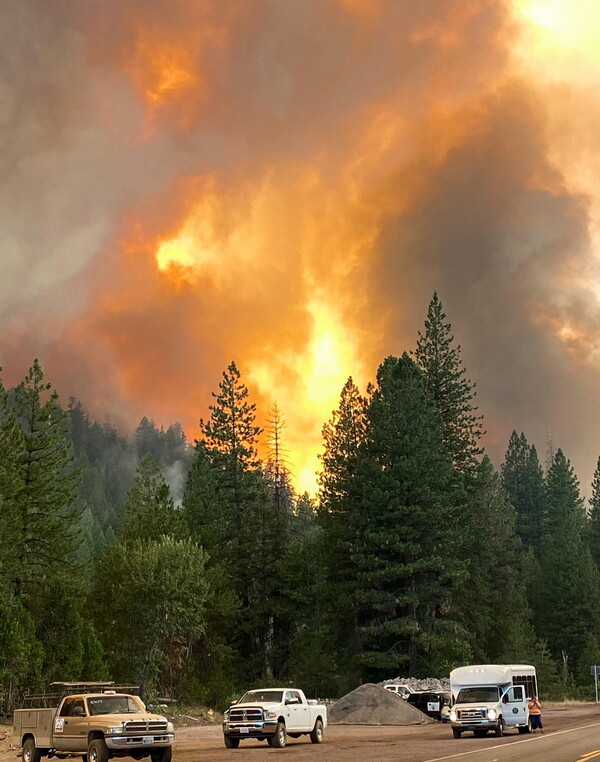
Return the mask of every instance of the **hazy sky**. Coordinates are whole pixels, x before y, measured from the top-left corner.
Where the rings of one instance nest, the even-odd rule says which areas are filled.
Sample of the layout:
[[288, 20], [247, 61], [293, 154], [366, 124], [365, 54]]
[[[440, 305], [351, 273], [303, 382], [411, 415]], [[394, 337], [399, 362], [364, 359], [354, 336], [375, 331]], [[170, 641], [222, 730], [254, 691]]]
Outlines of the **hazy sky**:
[[0, 360], [6, 385], [21, 380], [36, 355], [64, 401], [76, 395], [95, 418], [108, 416], [128, 433], [145, 414], [161, 425], [180, 420], [193, 440], [226, 365], [235, 358], [264, 421], [276, 401], [287, 423], [286, 442], [299, 488], [312, 488], [322, 429], [349, 374], [364, 388], [385, 356], [413, 349], [433, 291], [438, 290], [486, 419], [488, 453], [499, 466], [512, 430], [523, 431], [544, 457], [548, 437], [573, 461], [586, 495], [600, 449], [599, 273], [598, 269], [599, 165], [600, 4], [587, 0], [492, 0], [106, 0], [4, 0], [0, 5], [0, 133], [2, 137], [0, 201]]

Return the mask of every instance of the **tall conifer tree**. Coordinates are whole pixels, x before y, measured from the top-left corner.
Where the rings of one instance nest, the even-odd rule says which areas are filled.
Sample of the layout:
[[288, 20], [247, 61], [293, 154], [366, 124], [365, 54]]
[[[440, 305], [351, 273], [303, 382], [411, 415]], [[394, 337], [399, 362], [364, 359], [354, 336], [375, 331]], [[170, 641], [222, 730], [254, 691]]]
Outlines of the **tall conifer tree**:
[[548, 639], [549, 647], [558, 655], [563, 652], [570, 657], [571, 663], [576, 662], [585, 648], [589, 634], [600, 636], [600, 581], [598, 572], [584, 538], [586, 516], [579, 490], [579, 484], [572, 467], [559, 448], [547, 478], [548, 528], [542, 549], [540, 591], [542, 605], [540, 618], [544, 637]]
[[76, 532], [78, 524], [78, 510], [74, 501], [81, 474], [75, 465], [72, 445], [68, 434], [69, 426], [66, 414], [60, 408], [57, 394], [45, 380], [40, 363], [36, 359], [26, 378], [14, 391], [13, 407], [15, 416], [22, 433], [22, 446], [18, 455], [18, 484], [12, 501], [15, 530], [13, 591], [18, 595], [30, 592], [51, 580], [53, 575], [64, 573], [76, 547]]
[[435, 402], [441, 418], [445, 445], [453, 460], [454, 467], [461, 473], [475, 470], [479, 454], [483, 453], [479, 443], [482, 433], [482, 417], [476, 414], [477, 408], [473, 403], [475, 396], [475, 384], [466, 378], [460, 355], [461, 347], [454, 344], [454, 337], [437, 293], [434, 294], [428, 308], [424, 334], [419, 333], [415, 355], [416, 362], [425, 374], [427, 387]]
[[[261, 431], [255, 420], [255, 405], [248, 402], [249, 392], [236, 365], [233, 361], [225, 371], [208, 421], [200, 421], [202, 439], [198, 442], [196, 456], [190, 479], [186, 491], [186, 511], [196, 524], [213, 536], [213, 563], [224, 563], [230, 572], [234, 589], [241, 603], [239, 629], [242, 652], [248, 656], [248, 678], [273, 672], [274, 662], [273, 647], [280, 593], [276, 570], [285, 553], [288, 536], [289, 514], [276, 503], [275, 496], [264, 473], [257, 455], [257, 441]], [[200, 479], [207, 465], [211, 475], [203, 486]], [[215, 531], [219, 510], [224, 531]]]
[[591, 553], [597, 567], [600, 572], [600, 457], [597, 464], [592, 484], [592, 495], [590, 499], [590, 512], [589, 517], [590, 521], [589, 530], [589, 541]]
[[462, 552], [465, 498], [452, 467], [452, 460], [444, 444], [442, 424], [424, 377], [417, 365], [406, 354], [400, 359], [389, 357], [378, 369], [377, 382], [368, 410], [369, 426], [357, 477], [360, 499], [352, 510], [350, 520], [354, 533], [350, 552], [357, 571], [357, 596], [362, 644], [361, 660], [365, 679], [380, 679], [401, 669], [416, 677], [420, 671], [443, 673], [453, 660], [468, 658], [467, 634], [459, 623], [453, 599], [453, 586], [466, 571]]
[[319, 479], [320, 483], [318, 521], [322, 529], [323, 557], [327, 572], [327, 584], [324, 597], [329, 613], [329, 620], [333, 641], [341, 652], [349, 654], [358, 649], [357, 614], [355, 592], [356, 568], [351, 559], [351, 550], [356, 540], [356, 527], [349, 521], [358, 501], [360, 448], [366, 439], [367, 428], [366, 401], [350, 376], [346, 382], [341, 392], [339, 405], [323, 428], [324, 452], [321, 457], [322, 469]]
[[[465, 623], [472, 634], [474, 658], [479, 663], [496, 662], [506, 660], [513, 662], [521, 658], [524, 647], [530, 648], [535, 639], [531, 610], [527, 599], [526, 576], [526, 562], [521, 541], [517, 534], [515, 510], [509, 501], [499, 476], [488, 457], [484, 456], [478, 470], [477, 487], [473, 492], [473, 520], [472, 529], [475, 541], [470, 544], [469, 563], [471, 572], [467, 587], [468, 594], [464, 598]], [[498, 622], [502, 622], [502, 637], [498, 638]]]
[[525, 546], [533, 549], [537, 557], [540, 557], [543, 541], [547, 526], [547, 504], [543, 472], [539, 462], [535, 446], [529, 444], [523, 433], [518, 435], [514, 430], [510, 438], [504, 462], [501, 467], [502, 483], [510, 501], [516, 512], [516, 529]]

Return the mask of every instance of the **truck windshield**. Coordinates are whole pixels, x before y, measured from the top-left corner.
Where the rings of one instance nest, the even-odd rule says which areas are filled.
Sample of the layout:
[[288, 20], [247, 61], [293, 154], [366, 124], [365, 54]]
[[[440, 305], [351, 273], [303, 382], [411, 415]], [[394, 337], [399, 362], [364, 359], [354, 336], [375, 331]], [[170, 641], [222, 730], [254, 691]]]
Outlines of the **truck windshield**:
[[281, 703], [283, 699], [283, 691], [271, 690], [258, 690], [256, 691], [250, 691], [244, 694], [238, 703], [251, 703], [255, 702], [260, 703]]
[[497, 686], [485, 686], [481, 687], [465, 688], [459, 691], [457, 699], [457, 703], [468, 703], [497, 702], [499, 699], [499, 690]]
[[117, 696], [106, 696], [89, 698], [87, 699], [91, 715], [141, 713], [145, 711], [131, 696], [119, 695]]

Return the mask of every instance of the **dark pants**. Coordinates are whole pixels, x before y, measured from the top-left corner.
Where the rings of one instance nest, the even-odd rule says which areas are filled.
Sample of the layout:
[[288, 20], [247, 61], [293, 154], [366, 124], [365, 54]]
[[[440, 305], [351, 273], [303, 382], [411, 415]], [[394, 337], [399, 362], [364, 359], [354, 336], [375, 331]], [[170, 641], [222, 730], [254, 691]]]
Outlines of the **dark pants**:
[[543, 727], [541, 714], [530, 714], [531, 724], [531, 726], [533, 730], [538, 729], [542, 729]]

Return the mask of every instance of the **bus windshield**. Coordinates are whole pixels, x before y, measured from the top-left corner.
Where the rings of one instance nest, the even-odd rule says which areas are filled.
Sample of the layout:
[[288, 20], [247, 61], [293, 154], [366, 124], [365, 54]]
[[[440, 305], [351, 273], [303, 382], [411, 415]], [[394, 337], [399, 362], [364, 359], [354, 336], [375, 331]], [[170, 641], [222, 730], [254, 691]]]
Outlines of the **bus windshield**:
[[499, 699], [499, 690], [497, 686], [484, 686], [480, 687], [463, 688], [459, 692], [457, 698], [457, 703], [472, 703], [497, 702]]

